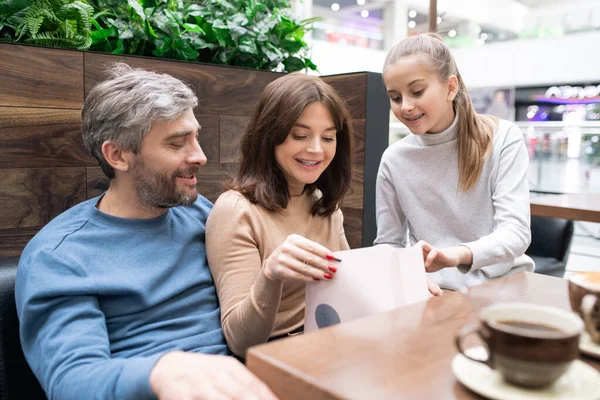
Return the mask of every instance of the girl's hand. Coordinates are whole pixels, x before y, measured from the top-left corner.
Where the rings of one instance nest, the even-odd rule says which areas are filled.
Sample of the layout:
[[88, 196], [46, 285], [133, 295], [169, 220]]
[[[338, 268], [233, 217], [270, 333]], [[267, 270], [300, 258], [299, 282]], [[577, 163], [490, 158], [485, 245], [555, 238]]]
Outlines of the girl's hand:
[[334, 258], [331, 251], [319, 244], [296, 234], [292, 234], [266, 259], [264, 266], [264, 272], [267, 277], [272, 280], [281, 280], [288, 279], [304, 281], [312, 281], [324, 279], [332, 279], [338, 269], [330, 263]]
[[472, 254], [470, 249], [465, 246], [458, 246], [446, 248], [435, 248], [426, 242], [424, 241], [420, 241], [415, 245], [422, 249], [426, 272], [435, 272], [444, 268], [453, 267], [460, 265], [472, 265]]
[[442, 289], [434, 282], [428, 278], [427, 277], [427, 281], [428, 289], [430, 293], [430, 297], [438, 297], [443, 296], [444, 293]]

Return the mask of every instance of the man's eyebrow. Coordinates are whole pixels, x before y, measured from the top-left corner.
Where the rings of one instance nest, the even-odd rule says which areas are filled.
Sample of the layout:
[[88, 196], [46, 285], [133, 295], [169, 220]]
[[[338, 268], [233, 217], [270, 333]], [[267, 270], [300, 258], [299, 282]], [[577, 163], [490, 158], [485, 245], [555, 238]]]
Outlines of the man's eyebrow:
[[200, 132], [201, 127], [199, 127], [196, 132], [192, 131], [185, 131], [175, 132], [164, 138], [164, 141], [167, 141], [181, 137], [192, 135], [198, 136]]
[[[298, 127], [310, 130], [310, 127], [306, 125], [300, 123], [296, 123], [292, 126], [294, 127]], [[326, 131], [335, 131], [337, 130], [335, 126], [331, 127], [328, 128], [324, 130]]]

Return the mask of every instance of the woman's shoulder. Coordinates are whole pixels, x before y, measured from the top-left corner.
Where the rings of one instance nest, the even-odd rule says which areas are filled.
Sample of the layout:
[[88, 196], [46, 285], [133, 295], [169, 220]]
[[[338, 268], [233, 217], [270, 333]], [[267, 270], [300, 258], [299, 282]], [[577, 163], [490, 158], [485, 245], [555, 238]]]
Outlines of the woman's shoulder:
[[249, 210], [253, 204], [243, 194], [236, 190], [228, 190], [220, 195], [215, 203], [213, 207], [213, 211], [226, 210], [232, 210], [234, 209], [238, 211], [245, 210]]

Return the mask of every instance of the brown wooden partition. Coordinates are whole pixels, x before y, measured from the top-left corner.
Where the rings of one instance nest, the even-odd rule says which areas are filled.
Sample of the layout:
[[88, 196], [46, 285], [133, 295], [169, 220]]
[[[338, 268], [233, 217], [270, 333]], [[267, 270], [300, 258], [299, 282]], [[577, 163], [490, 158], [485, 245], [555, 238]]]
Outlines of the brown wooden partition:
[[[264, 87], [282, 74], [265, 71], [155, 59], [0, 43], [0, 256], [18, 255], [33, 235], [53, 218], [73, 205], [102, 193], [108, 186], [108, 180], [102, 173], [96, 162], [83, 147], [80, 132], [80, 113], [86, 93], [103, 78], [107, 65], [121, 61], [133, 66], [170, 74], [193, 86], [201, 102], [195, 114], [202, 127], [200, 141], [209, 161], [198, 176], [200, 193], [214, 202], [223, 190], [223, 185], [236, 168], [240, 140], [255, 105]], [[389, 107], [379, 74], [363, 72], [322, 78], [340, 92], [351, 108], [356, 140], [356, 171], [351, 190], [342, 205], [345, 217], [345, 228], [351, 247], [369, 246], [374, 238], [374, 193], [376, 169], [388, 139]]]

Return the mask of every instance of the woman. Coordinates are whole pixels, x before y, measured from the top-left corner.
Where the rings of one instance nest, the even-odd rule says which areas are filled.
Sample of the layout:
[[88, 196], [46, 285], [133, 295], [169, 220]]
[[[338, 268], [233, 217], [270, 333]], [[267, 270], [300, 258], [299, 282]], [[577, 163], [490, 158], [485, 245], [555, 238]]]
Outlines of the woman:
[[344, 102], [332, 88], [317, 77], [291, 73], [272, 82], [264, 90], [242, 141], [242, 156], [240, 168], [230, 190], [221, 195], [215, 204], [207, 223], [207, 254], [220, 302], [223, 331], [231, 350], [243, 358], [248, 347], [301, 330], [304, 322], [305, 282], [315, 280], [334, 279], [337, 270], [332, 252], [349, 249], [343, 227], [343, 217], [339, 205], [351, 182], [352, 148], [352, 130], [350, 116]]

